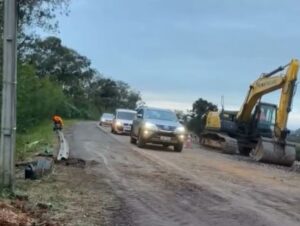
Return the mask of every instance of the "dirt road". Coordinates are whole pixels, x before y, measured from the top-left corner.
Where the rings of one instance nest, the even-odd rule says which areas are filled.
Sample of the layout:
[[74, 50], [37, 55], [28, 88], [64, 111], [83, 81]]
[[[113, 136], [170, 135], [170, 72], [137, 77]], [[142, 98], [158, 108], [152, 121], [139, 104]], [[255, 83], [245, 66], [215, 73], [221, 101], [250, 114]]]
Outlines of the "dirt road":
[[[292, 169], [255, 163], [246, 158], [230, 156], [201, 148], [186, 149], [181, 153], [176, 153], [169, 149], [148, 146], [145, 150], [139, 148], [129, 143], [129, 137], [110, 134], [108, 129], [98, 128], [95, 122], [81, 122], [72, 127], [68, 136], [72, 157], [82, 159], [90, 163], [85, 169], [85, 175], [89, 175], [90, 180], [85, 182], [90, 190], [86, 202], [90, 202], [90, 209], [101, 208], [94, 197], [100, 197], [109, 191], [110, 196], [106, 199], [105, 212], [111, 216], [105, 225], [141, 225], [145, 226], [168, 225], [182, 225], [186, 226], [193, 225], [250, 225], [275, 225], [282, 226], [299, 225], [300, 219], [300, 174], [296, 168]], [[100, 182], [106, 186], [98, 186]], [[73, 175], [80, 178], [81, 175]]]

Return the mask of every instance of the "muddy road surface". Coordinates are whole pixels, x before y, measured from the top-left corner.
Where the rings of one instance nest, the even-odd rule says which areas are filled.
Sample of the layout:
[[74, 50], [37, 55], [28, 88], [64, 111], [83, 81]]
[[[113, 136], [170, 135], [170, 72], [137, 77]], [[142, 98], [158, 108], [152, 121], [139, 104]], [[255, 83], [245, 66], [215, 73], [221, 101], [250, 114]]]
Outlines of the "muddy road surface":
[[[99, 128], [95, 122], [80, 122], [71, 128], [68, 137], [71, 149], [71, 156], [88, 162], [84, 175], [90, 175], [89, 187], [91, 196], [82, 202], [91, 202], [90, 208], [100, 208], [94, 200], [92, 196], [100, 196], [108, 191], [115, 197], [105, 200], [107, 209], [103, 212], [112, 215], [104, 225], [133, 225], [154, 226], [158, 225], [165, 226], [194, 226], [228, 225], [233, 226], [238, 225], [291, 226], [300, 224], [300, 174], [298, 168], [289, 168], [257, 163], [253, 162], [247, 158], [241, 158], [222, 154], [202, 148], [184, 149], [182, 153], [174, 153], [171, 149], [154, 146], [148, 146], [143, 150], [129, 143], [129, 136], [111, 135], [109, 128]], [[106, 186], [91, 186], [99, 181]], [[78, 178], [83, 175], [73, 175]]]

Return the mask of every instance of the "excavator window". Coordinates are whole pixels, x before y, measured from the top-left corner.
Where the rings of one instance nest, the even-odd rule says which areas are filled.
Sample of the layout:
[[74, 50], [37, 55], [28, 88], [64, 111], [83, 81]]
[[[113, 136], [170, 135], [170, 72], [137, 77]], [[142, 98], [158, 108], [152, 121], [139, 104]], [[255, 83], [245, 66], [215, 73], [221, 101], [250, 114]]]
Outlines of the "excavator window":
[[270, 125], [274, 125], [275, 123], [276, 118], [276, 114], [277, 110], [276, 107], [269, 105], [271, 106], [265, 105], [261, 105], [260, 110], [261, 110], [260, 113], [260, 119], [259, 121], [263, 123], [266, 123]]
[[234, 112], [225, 111], [221, 112], [220, 116], [222, 120], [234, 121], [236, 116], [237, 112]]
[[264, 104], [260, 104], [259, 106], [259, 110], [257, 116], [257, 127], [261, 134], [265, 134], [266, 135], [264, 136], [271, 137], [274, 130], [276, 119], [277, 107], [274, 105]]

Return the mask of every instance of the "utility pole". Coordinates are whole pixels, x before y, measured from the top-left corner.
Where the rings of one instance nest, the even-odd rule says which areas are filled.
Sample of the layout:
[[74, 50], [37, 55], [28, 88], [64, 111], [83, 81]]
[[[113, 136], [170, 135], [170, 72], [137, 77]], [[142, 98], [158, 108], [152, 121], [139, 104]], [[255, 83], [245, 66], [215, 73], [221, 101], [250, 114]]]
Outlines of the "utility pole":
[[14, 187], [15, 161], [14, 160], [16, 135], [16, 92], [17, 70], [17, 4], [17, 0], [4, 0], [4, 15], [3, 48], [3, 80], [2, 103], [1, 133], [0, 160], [0, 186], [3, 188], [7, 188], [13, 191]]

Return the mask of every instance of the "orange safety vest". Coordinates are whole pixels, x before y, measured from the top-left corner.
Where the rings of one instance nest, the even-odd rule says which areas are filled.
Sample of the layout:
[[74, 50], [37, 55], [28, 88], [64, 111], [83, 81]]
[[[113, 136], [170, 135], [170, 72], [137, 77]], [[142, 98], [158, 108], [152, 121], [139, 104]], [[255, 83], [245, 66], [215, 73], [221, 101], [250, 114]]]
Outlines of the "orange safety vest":
[[55, 123], [63, 125], [63, 121], [61, 117], [56, 115], [54, 115], [52, 119], [54, 123]]

